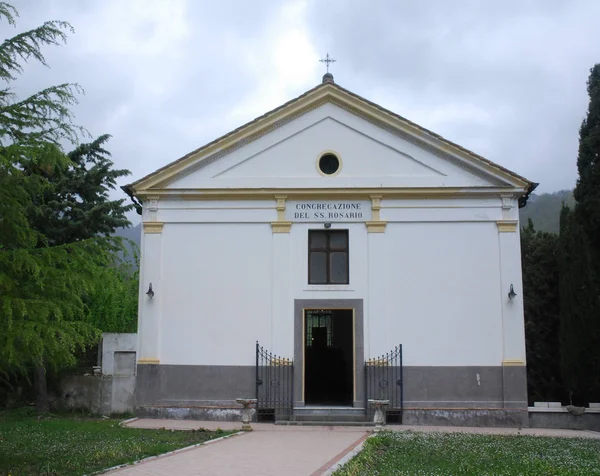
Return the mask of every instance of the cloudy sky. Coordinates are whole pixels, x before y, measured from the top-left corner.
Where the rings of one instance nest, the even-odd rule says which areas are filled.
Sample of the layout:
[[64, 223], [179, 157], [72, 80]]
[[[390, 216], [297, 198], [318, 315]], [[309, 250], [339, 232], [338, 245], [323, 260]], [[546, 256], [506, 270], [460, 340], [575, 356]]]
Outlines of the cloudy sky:
[[244, 0], [22, 0], [14, 3], [21, 13], [15, 29], [3, 24], [5, 38], [48, 20], [67, 20], [76, 29], [65, 46], [44, 48], [50, 69], [32, 63], [18, 83], [18, 94], [26, 94], [57, 83], [78, 82], [86, 91], [76, 109], [77, 121], [95, 136], [106, 133], [113, 135], [108, 147], [117, 166], [133, 172], [125, 182], [133, 181], [311, 88], [320, 82], [325, 67], [317, 61], [328, 52], [338, 60], [332, 67], [336, 83], [539, 183], [541, 193], [574, 187], [579, 127], [587, 109], [586, 81], [591, 67], [600, 60], [600, 0], [294, 0], [290, 1]]

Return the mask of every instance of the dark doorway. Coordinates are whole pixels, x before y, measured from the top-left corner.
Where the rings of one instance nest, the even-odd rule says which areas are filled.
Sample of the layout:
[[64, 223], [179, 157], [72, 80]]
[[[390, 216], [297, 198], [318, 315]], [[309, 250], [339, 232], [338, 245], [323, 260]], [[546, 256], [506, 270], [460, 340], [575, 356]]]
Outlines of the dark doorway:
[[305, 327], [304, 331], [305, 339], [305, 405], [329, 405], [352, 406], [353, 400], [354, 372], [353, 313], [352, 309], [325, 309], [323, 310], [305, 310]]

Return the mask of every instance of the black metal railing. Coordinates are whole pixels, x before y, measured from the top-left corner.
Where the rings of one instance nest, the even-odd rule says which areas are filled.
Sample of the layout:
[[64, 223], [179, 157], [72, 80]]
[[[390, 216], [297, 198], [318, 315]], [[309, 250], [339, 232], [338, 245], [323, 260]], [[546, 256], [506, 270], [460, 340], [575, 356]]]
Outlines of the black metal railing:
[[293, 413], [293, 360], [278, 356], [266, 350], [256, 342], [256, 397], [257, 421], [268, 421], [289, 420]]
[[391, 351], [377, 358], [372, 358], [365, 361], [364, 374], [365, 395], [367, 400], [365, 407], [368, 420], [372, 420], [374, 413], [374, 408], [368, 404], [368, 399], [383, 400], [389, 400], [386, 413], [387, 423], [402, 423], [403, 405], [403, 379], [402, 356], [402, 345], [400, 344]]

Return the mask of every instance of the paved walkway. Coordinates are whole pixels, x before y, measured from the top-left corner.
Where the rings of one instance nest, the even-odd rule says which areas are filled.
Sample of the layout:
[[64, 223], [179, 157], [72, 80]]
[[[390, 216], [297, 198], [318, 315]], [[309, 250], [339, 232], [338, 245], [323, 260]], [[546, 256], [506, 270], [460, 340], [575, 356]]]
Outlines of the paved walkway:
[[[194, 475], [219, 476], [272, 476], [276, 475], [303, 476], [315, 476], [325, 474], [327, 470], [362, 442], [368, 434], [368, 429], [359, 427], [322, 427], [278, 426], [266, 423], [256, 424], [253, 431], [187, 450], [171, 455], [149, 460], [140, 464], [112, 471], [106, 474], [118, 476], [150, 476], [167, 475], [190, 476]], [[422, 431], [465, 432], [485, 434], [522, 434], [546, 436], [600, 438], [600, 433], [589, 431], [546, 429], [475, 428], [455, 427], [395, 426], [387, 429], [398, 431]], [[126, 423], [126, 426], [140, 428], [162, 428], [184, 430], [203, 428], [210, 430], [220, 428], [224, 430], [235, 430], [240, 428], [240, 423], [230, 422], [179, 420], [140, 419]]]
[[[195, 476], [235, 476], [239, 475], [250, 476], [299, 476], [324, 475], [327, 469], [358, 445], [369, 434], [363, 427], [289, 427], [264, 424], [253, 424], [254, 431], [236, 436], [171, 455], [147, 461], [137, 465], [111, 471], [107, 474], [118, 476], [156, 476], [160, 475]], [[155, 420], [144, 419], [131, 422], [127, 426], [141, 428], [194, 429], [198, 428], [231, 430], [240, 429], [240, 423], [226, 422], [205, 422], [181, 420]]]

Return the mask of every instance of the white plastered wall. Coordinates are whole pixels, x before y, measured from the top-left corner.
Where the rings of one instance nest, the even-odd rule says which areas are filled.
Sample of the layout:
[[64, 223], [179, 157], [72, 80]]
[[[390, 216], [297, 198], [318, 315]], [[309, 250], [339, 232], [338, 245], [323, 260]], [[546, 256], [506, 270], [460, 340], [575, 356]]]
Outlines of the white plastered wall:
[[160, 360], [162, 364], [229, 365], [249, 364], [254, 358], [254, 340], [263, 340], [270, 334], [271, 316], [271, 246], [272, 236], [270, 225], [264, 223], [242, 224], [166, 224], [163, 233], [164, 258], [161, 293], [165, 293], [160, 341]]
[[[147, 284], [142, 284], [140, 306], [142, 357], [155, 357], [163, 364], [214, 365], [253, 365], [255, 340], [282, 356], [293, 356], [293, 299], [364, 299], [365, 357], [374, 357], [401, 343], [404, 347], [405, 365], [501, 365], [503, 360], [524, 359], [524, 340], [518, 232], [498, 233], [497, 221], [517, 218], [516, 202], [507, 212], [499, 198], [477, 199], [382, 200], [381, 218], [388, 222], [385, 233], [368, 233], [364, 223], [332, 223], [332, 229], [348, 229], [350, 238], [350, 284], [342, 286], [311, 286], [307, 284], [308, 229], [323, 229], [323, 223], [293, 223], [290, 233], [272, 233], [270, 222], [276, 220], [275, 201], [208, 202], [204, 201], [161, 201], [157, 219], [165, 223], [161, 235], [146, 234], [142, 268], [142, 283], [158, 283], [152, 301], [145, 294]], [[506, 295], [512, 282], [519, 296], [511, 302]], [[154, 347], [157, 355], [144, 355], [145, 349]], [[148, 243], [160, 243], [160, 248], [150, 249]]]

